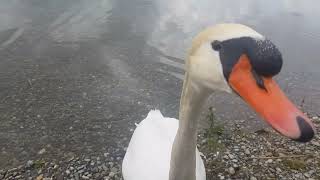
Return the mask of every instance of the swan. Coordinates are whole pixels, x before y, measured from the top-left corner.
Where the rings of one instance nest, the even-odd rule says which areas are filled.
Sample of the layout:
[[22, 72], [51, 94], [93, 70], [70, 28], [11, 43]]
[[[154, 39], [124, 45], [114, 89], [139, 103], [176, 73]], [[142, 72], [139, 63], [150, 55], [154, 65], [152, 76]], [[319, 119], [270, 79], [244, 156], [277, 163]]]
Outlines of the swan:
[[272, 42], [248, 26], [237, 24], [219, 24], [208, 28], [201, 32], [193, 39], [191, 48], [186, 63], [184, 80], [180, 103], [179, 120], [172, 118], [164, 117], [159, 110], [151, 110], [145, 119], [138, 124], [129, 143], [122, 165], [123, 180], [205, 180], [206, 176], [204, 164], [197, 148], [197, 130], [198, 118], [205, 100], [215, 91], [235, 92], [239, 96], [260, 115], [277, 131], [287, 137], [300, 142], [309, 142], [315, 134], [315, 128], [309, 119], [291, 103], [272, 78], [280, 72], [283, 63], [281, 53]]

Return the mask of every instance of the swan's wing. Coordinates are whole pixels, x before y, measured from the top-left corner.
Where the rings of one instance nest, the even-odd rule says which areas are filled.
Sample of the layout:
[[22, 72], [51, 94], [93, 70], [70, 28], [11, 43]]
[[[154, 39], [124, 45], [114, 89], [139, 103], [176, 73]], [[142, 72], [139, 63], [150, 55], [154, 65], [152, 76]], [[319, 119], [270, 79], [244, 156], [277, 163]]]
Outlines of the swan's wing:
[[199, 180], [206, 180], [206, 173], [204, 163], [200, 155], [200, 153], [196, 147], [196, 179]]
[[135, 130], [131, 139], [124, 158], [122, 166], [122, 170], [123, 176], [125, 180], [164, 180], [168, 179], [171, 151], [172, 144], [178, 127], [178, 122], [176, 119], [164, 118], [160, 112], [161, 111], [153, 110], [155, 111], [150, 111], [148, 115], [142, 122], [138, 124]]
[[[130, 141], [126, 154], [124, 158], [122, 166], [122, 170], [123, 176], [125, 180], [165, 180], [169, 179], [169, 172], [171, 152], [172, 146], [178, 127], [178, 120], [171, 118], [167, 118], [163, 117], [159, 110], [154, 110], [149, 112], [148, 116], [140, 123], [137, 126]], [[204, 171], [203, 163], [198, 151], [197, 149], [197, 169]], [[198, 176], [199, 172], [197, 172], [197, 180]], [[204, 172], [199, 174], [206, 174]]]

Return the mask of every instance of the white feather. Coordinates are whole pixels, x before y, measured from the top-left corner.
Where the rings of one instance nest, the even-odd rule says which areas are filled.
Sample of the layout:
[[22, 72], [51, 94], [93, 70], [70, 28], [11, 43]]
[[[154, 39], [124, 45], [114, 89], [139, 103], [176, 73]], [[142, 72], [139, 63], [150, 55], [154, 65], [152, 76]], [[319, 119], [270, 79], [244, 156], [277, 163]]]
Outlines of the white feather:
[[[168, 118], [164, 117], [159, 110], [153, 110], [148, 113], [148, 115], [137, 127], [134, 132], [128, 147], [123, 162], [122, 166], [122, 170], [123, 176], [125, 180], [169, 180], [169, 173], [171, 154], [172, 147], [174, 140], [178, 127], [178, 120], [173, 118]], [[205, 180], [206, 176], [204, 164], [200, 156], [198, 149], [195, 149], [196, 153], [196, 180]]]

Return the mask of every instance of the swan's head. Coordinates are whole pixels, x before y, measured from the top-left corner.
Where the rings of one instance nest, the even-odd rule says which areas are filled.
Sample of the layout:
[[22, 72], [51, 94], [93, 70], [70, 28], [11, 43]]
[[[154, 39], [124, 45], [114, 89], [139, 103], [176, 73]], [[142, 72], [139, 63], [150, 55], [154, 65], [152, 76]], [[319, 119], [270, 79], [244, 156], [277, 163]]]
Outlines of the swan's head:
[[292, 139], [302, 142], [307, 142], [311, 140], [315, 133], [315, 128], [309, 119], [290, 102], [272, 78], [280, 72], [282, 65], [282, 57], [280, 52], [276, 46], [269, 40], [254, 30], [246, 26], [238, 24], [221, 24], [216, 26], [206, 29], [194, 38], [187, 63], [187, 68], [188, 76], [194, 84], [210, 91], [219, 90], [236, 93], [270, 124], [273, 128], [282, 134]]

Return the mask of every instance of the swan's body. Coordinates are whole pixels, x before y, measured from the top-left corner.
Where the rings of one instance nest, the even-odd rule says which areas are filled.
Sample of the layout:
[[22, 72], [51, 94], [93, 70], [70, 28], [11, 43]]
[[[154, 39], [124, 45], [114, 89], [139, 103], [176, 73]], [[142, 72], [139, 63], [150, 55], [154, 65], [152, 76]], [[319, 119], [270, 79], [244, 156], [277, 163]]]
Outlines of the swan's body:
[[141, 122], [135, 130], [128, 147], [123, 162], [122, 169], [124, 180], [206, 180], [204, 165], [196, 147], [198, 118], [201, 112], [202, 105], [214, 90], [229, 92], [235, 91], [243, 99], [279, 132], [288, 137], [303, 142], [310, 141], [314, 135], [314, 128], [310, 120], [288, 100], [271, 77], [280, 72], [282, 64], [281, 54], [274, 44], [252, 29], [246, 26], [238, 24], [221, 24], [202, 31], [194, 40], [186, 64], [186, 70], [180, 102], [179, 120], [163, 117], [159, 111], [151, 111], [146, 119]]
[[[171, 154], [172, 147], [177, 131], [179, 123], [177, 119], [163, 117], [159, 110], [153, 110], [148, 113], [147, 117], [138, 124], [131, 139], [130, 144], [128, 147], [127, 152], [122, 165], [124, 179], [137, 180], [145, 180], [149, 179], [156, 180], [165, 180], [169, 179], [169, 173]], [[206, 178], [205, 170], [203, 162], [201, 158], [198, 150], [196, 148], [196, 180], [205, 180]]]

